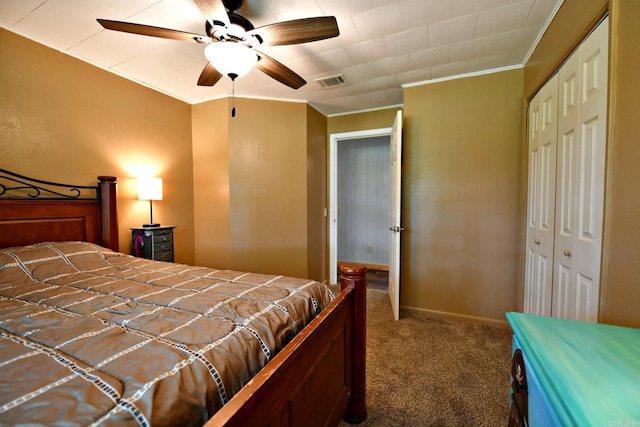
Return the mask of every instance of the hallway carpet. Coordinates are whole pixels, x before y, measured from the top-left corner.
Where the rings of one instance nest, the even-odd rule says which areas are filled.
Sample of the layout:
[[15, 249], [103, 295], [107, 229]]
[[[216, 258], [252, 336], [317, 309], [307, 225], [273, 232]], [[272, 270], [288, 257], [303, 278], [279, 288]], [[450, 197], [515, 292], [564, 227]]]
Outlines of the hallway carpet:
[[[402, 313], [400, 321], [394, 322], [387, 292], [374, 289], [367, 289], [367, 403], [368, 419], [358, 426], [408, 426], [412, 427], [427, 426], [505, 426], [508, 422], [511, 333], [507, 328], [432, 317], [410, 313]], [[340, 427], [351, 426], [342, 420]]]
[[388, 283], [389, 275], [388, 271], [368, 269], [366, 274], [367, 284], [367, 289], [375, 289], [383, 291], [388, 291]]

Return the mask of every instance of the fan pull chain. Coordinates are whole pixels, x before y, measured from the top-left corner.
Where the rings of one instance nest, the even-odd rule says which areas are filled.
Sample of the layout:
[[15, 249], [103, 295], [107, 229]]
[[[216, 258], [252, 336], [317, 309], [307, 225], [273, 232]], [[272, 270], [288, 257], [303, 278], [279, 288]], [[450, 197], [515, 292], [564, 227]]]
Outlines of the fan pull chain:
[[236, 113], [235, 104], [235, 79], [236, 78], [232, 77], [232, 107], [231, 114], [234, 119]]

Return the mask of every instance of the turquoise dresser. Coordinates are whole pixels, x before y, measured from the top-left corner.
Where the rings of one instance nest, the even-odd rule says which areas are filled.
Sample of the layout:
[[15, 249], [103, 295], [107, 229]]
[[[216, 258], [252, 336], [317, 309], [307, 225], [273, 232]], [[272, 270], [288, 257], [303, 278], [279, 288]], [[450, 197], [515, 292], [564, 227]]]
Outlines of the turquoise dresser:
[[640, 427], [640, 329], [630, 328], [510, 312], [505, 315], [514, 333], [512, 353], [512, 378], [510, 426], [527, 425], [531, 427], [566, 426]]

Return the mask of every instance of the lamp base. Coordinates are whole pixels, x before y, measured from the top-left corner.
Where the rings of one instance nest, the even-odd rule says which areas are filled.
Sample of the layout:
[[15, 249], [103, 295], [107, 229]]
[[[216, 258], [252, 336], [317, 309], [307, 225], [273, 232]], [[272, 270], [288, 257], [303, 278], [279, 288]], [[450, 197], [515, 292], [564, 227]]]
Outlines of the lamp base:
[[160, 227], [160, 224], [156, 223], [151, 223], [153, 224], [143, 224], [143, 227], [146, 228]]

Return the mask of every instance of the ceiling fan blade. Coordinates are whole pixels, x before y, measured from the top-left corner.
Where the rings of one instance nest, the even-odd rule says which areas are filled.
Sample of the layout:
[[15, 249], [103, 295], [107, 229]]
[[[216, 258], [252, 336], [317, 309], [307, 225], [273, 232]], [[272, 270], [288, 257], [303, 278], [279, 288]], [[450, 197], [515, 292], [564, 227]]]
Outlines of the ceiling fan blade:
[[192, 42], [213, 42], [213, 39], [204, 35], [191, 33], [170, 29], [139, 24], [101, 19], [96, 19], [105, 29], [141, 35]]
[[231, 24], [225, 7], [222, 0], [193, 0], [202, 13], [212, 25], [215, 21], [221, 22], [227, 27]]
[[222, 74], [218, 72], [215, 68], [211, 63], [207, 63], [200, 76], [197, 85], [200, 86], [213, 86], [219, 81], [222, 76]]
[[247, 36], [255, 35], [261, 39], [263, 45], [270, 45], [272, 46], [297, 44], [320, 40], [335, 37], [339, 35], [339, 31], [336, 18], [331, 15], [326, 17], [305, 18], [281, 22], [263, 26], [247, 32]]
[[259, 58], [256, 67], [269, 76], [278, 81], [296, 90], [306, 84], [305, 80], [293, 71], [276, 60], [261, 52], [256, 51]]

